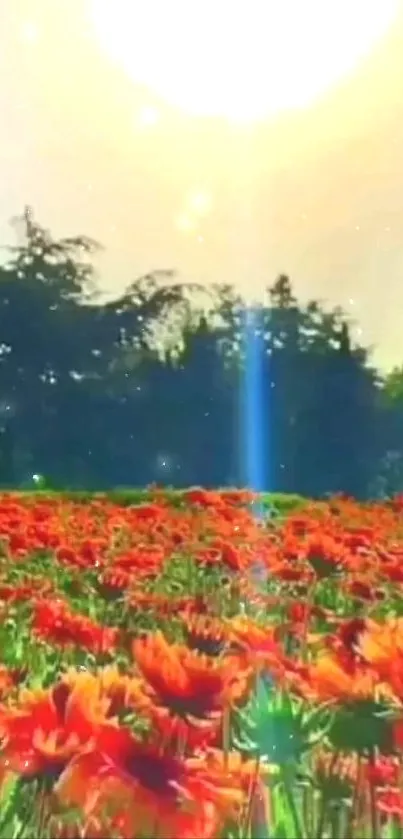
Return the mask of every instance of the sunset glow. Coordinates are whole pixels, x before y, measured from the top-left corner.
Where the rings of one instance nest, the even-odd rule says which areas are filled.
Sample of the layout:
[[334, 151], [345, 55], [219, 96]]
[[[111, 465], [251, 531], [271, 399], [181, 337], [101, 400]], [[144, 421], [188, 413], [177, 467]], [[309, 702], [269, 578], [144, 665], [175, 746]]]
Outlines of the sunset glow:
[[286, 110], [306, 107], [351, 74], [387, 31], [396, 15], [399, 1], [370, 2], [366, 0], [284, 0], [280, 3], [267, 0], [180, 0], [131, 0], [91, 0], [93, 30], [103, 51], [127, 73], [134, 82], [145, 86], [171, 104], [193, 115], [224, 117], [232, 121], [251, 122]]

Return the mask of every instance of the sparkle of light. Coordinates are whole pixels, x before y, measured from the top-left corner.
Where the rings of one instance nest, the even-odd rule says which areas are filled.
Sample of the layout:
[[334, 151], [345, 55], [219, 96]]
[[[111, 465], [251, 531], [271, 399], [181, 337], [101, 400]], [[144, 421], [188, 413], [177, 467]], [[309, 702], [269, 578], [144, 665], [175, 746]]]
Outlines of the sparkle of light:
[[190, 233], [194, 232], [196, 228], [196, 224], [193, 218], [186, 215], [179, 215], [175, 220], [175, 226], [180, 232], [185, 233]]
[[39, 39], [39, 30], [37, 26], [34, 22], [29, 21], [25, 21], [21, 27], [20, 34], [21, 40], [28, 44], [35, 44]]
[[163, 0], [90, 0], [90, 10], [94, 32], [102, 49], [137, 83], [155, 92], [168, 102], [194, 115], [203, 116], [215, 115], [247, 123], [285, 110], [306, 107], [354, 71], [360, 63], [389, 29], [399, 9], [399, 0], [283, 0]]
[[212, 204], [212, 200], [211, 195], [207, 192], [202, 191], [198, 191], [191, 194], [189, 198], [189, 210], [197, 216], [202, 217], [208, 214], [211, 208]]
[[160, 119], [160, 114], [157, 108], [153, 106], [146, 106], [141, 109], [139, 113], [138, 118], [139, 125], [143, 128], [151, 128], [157, 125]]

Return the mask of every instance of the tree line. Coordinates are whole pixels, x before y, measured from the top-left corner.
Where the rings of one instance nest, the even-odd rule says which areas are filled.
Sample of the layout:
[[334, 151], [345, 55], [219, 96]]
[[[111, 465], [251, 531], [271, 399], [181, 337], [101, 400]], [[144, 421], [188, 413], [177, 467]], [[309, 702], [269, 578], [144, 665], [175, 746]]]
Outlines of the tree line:
[[303, 304], [295, 297], [290, 279], [282, 274], [267, 290], [265, 301], [249, 307], [231, 285], [217, 283], [208, 289], [180, 282], [171, 271], [157, 271], [136, 280], [113, 301], [100, 301], [92, 261], [100, 245], [83, 236], [55, 240], [27, 208], [16, 222], [16, 244], [6, 251], [0, 270], [0, 484], [16, 488], [28, 485], [35, 474], [44, 475], [52, 487], [104, 489], [155, 483], [174, 486], [201, 485], [208, 487], [248, 484], [250, 477], [245, 459], [245, 444], [257, 431], [252, 422], [245, 426], [245, 405], [251, 360], [248, 354], [252, 341], [259, 370], [252, 387], [259, 390], [262, 422], [261, 485], [276, 491], [301, 493], [315, 497], [341, 491], [363, 499], [403, 491], [403, 372], [398, 368], [383, 378], [372, 364], [369, 351], [352, 340], [350, 323], [342, 310], [325, 308], [318, 300]]

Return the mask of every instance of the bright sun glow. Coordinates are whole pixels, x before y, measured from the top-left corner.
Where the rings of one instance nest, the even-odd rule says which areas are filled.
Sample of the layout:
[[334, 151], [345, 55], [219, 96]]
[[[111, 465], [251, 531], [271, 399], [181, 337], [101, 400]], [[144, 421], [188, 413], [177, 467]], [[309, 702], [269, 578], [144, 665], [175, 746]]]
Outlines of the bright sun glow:
[[134, 82], [144, 85], [170, 103], [194, 115], [219, 116], [238, 121], [254, 121], [283, 111], [307, 106], [351, 73], [387, 31], [396, 16], [400, 0], [90, 0], [93, 25], [102, 49], [127, 72]]

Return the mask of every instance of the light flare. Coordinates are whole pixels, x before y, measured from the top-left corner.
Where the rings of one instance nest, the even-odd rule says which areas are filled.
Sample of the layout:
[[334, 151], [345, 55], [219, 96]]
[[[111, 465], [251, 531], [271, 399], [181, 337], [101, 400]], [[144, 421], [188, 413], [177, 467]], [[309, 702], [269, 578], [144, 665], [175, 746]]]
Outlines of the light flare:
[[95, 36], [104, 52], [138, 84], [153, 90], [166, 101], [193, 115], [223, 117], [236, 122], [251, 122], [275, 115], [280, 111], [305, 108], [354, 72], [390, 28], [400, 7], [399, 0], [283, 0], [163, 0], [90, 0], [90, 15]]

